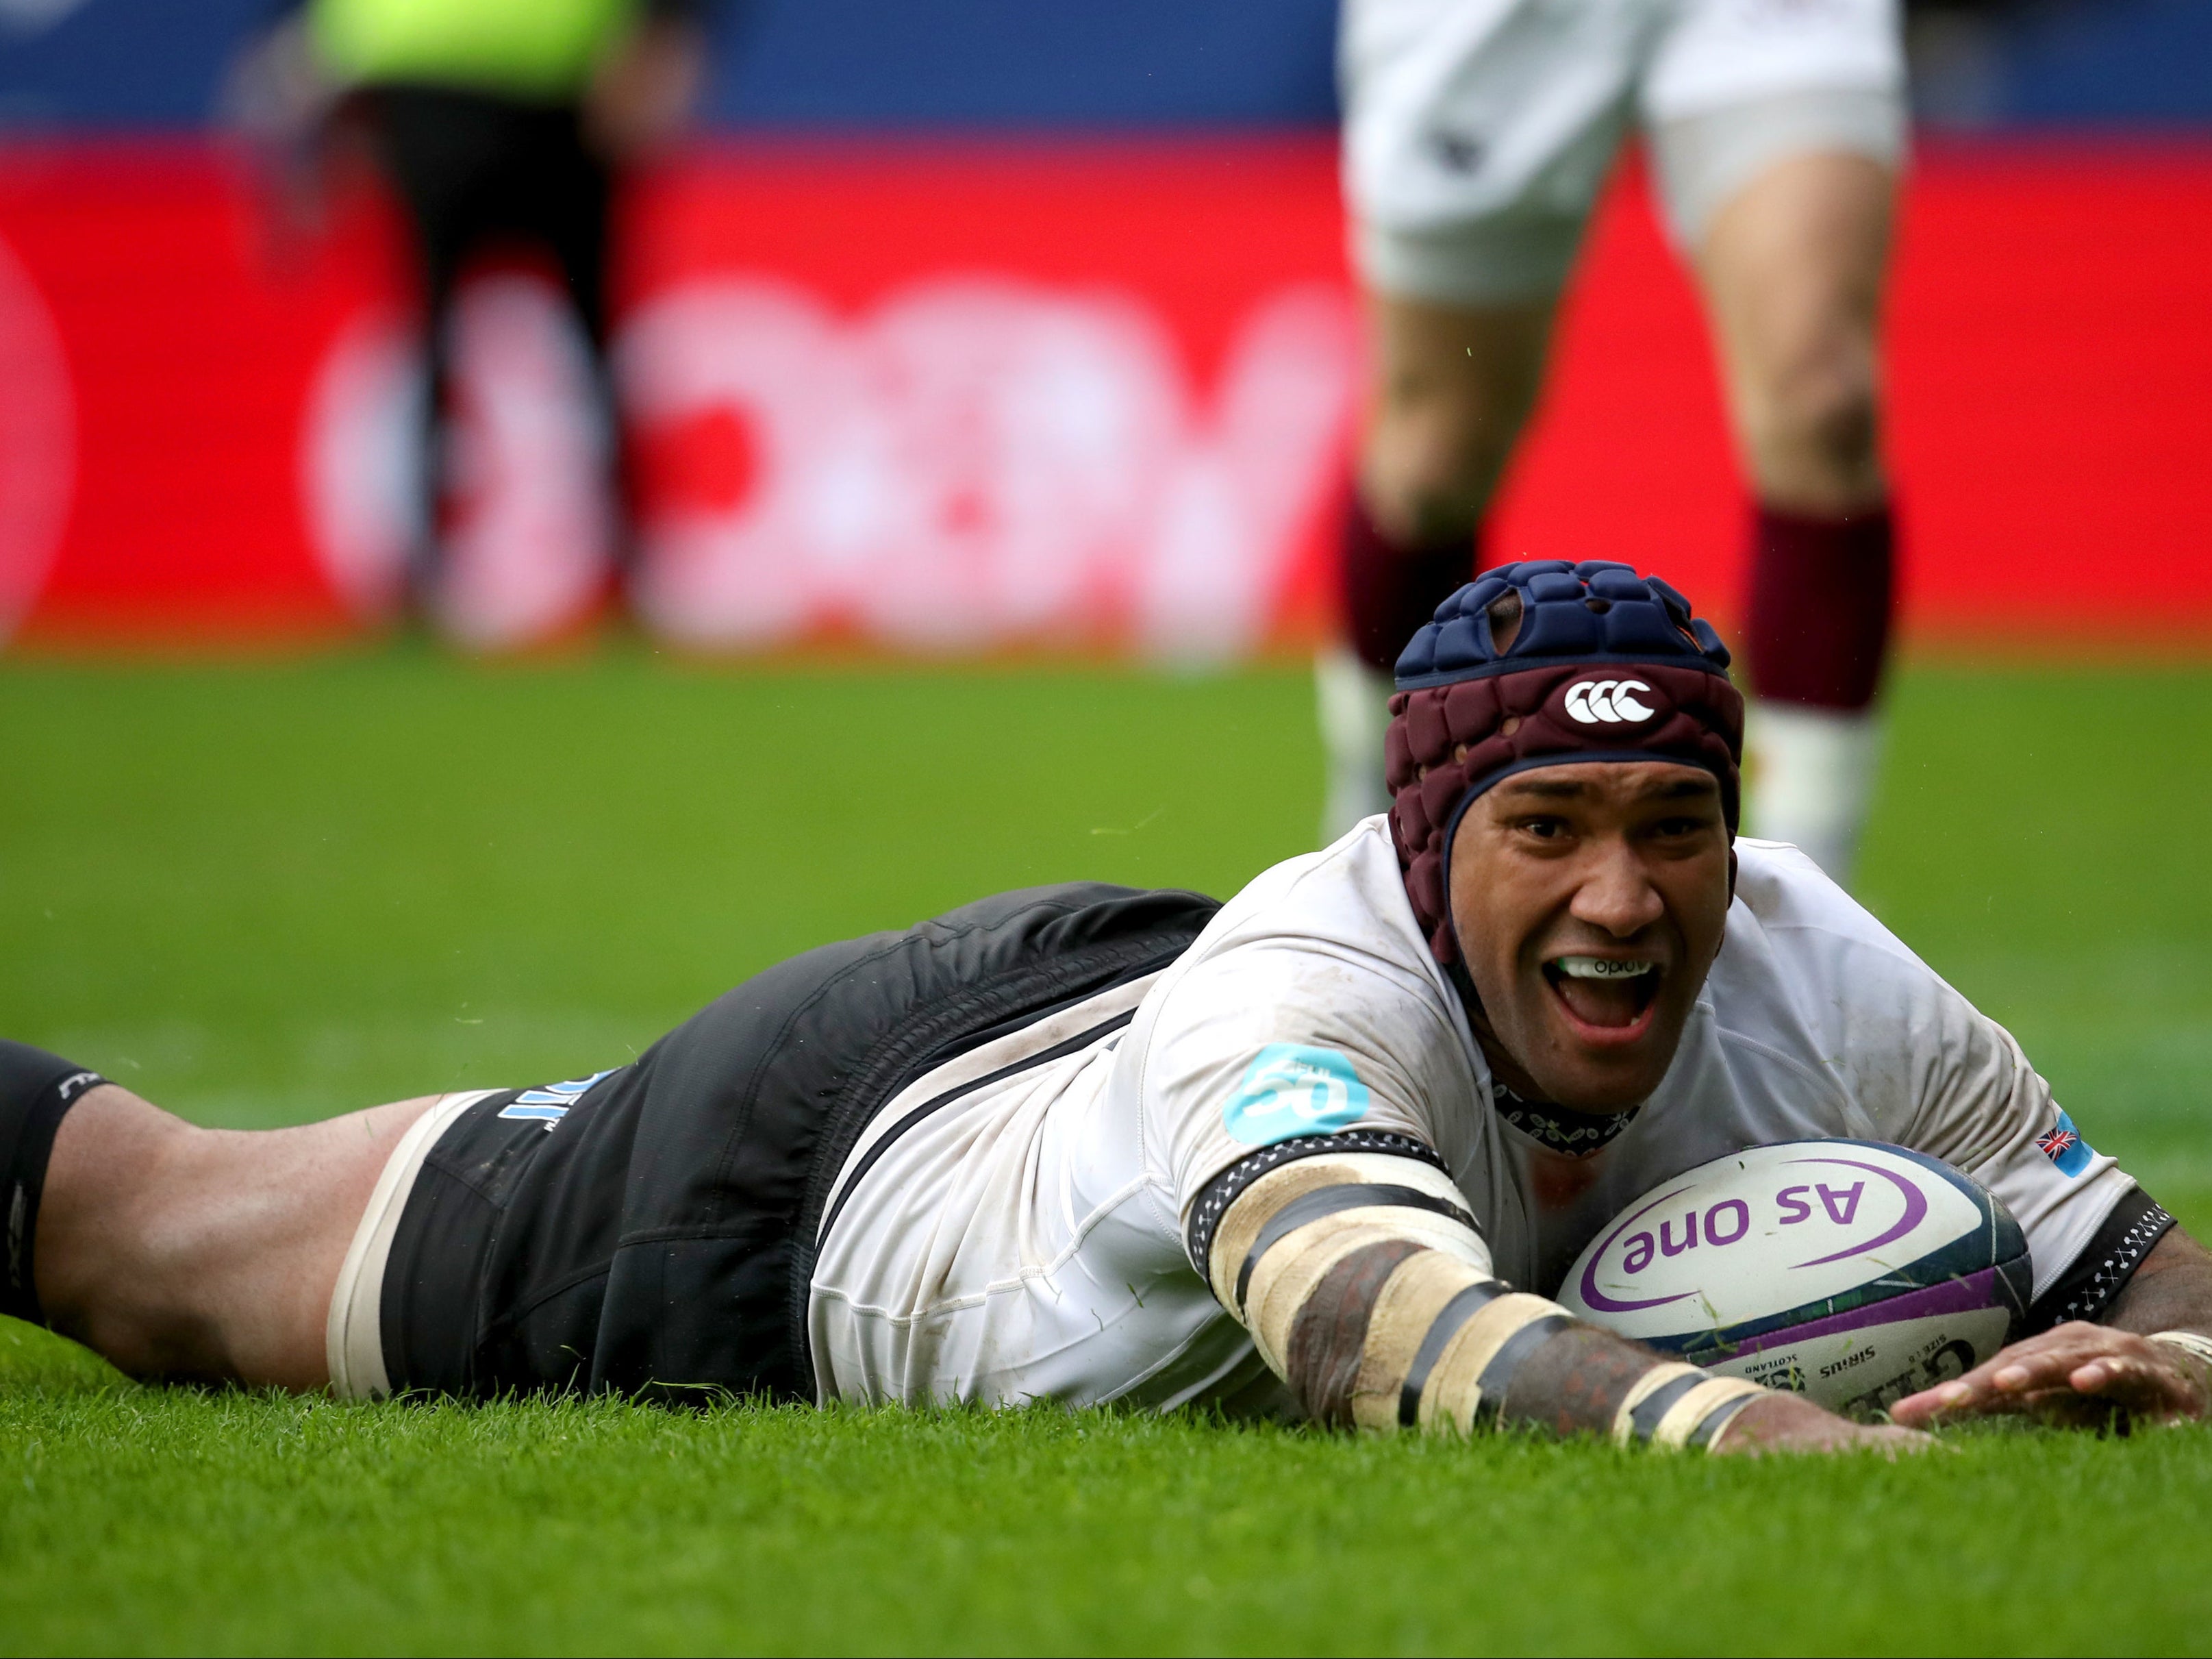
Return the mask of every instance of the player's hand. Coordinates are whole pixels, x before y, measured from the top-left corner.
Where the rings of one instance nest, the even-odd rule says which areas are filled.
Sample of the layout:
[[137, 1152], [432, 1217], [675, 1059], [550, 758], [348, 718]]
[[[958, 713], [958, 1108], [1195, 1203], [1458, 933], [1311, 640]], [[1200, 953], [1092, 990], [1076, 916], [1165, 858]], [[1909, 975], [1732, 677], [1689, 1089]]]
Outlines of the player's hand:
[[1875, 1451], [1893, 1459], [1900, 1455], [1928, 1449], [1936, 1443], [1929, 1435], [1913, 1430], [1849, 1421], [1796, 1395], [1778, 1392], [1751, 1401], [1725, 1425], [1711, 1449], [1713, 1455], [1754, 1456], [1778, 1453], [1830, 1453], [1844, 1451]]
[[1903, 1399], [1890, 1409], [1892, 1421], [1916, 1428], [1952, 1418], [1987, 1414], [2027, 1414], [2058, 1425], [2102, 1425], [2114, 1418], [2171, 1422], [2205, 1417], [2212, 1407], [2212, 1380], [2203, 1366], [2171, 1346], [2111, 1327], [2073, 1321], [2006, 1348], [1988, 1362], [1961, 1376]]

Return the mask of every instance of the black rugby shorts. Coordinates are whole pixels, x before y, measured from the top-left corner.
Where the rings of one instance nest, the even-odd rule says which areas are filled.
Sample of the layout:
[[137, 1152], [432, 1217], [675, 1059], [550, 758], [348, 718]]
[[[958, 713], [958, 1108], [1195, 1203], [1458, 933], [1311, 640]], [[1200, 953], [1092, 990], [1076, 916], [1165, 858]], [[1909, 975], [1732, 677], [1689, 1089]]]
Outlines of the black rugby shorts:
[[1073, 884], [997, 895], [914, 927], [821, 947], [775, 966], [726, 994], [627, 1066], [580, 1087], [502, 1091], [471, 1104], [439, 1135], [405, 1197], [383, 1274], [378, 1312], [385, 1369], [392, 1389], [481, 1397], [513, 1393], [608, 1392], [676, 1401], [733, 1393], [812, 1401], [816, 1390], [806, 1334], [808, 1290], [825, 1197], [847, 1156], [881, 1107], [927, 1071], [1066, 1006], [1165, 966], [1188, 947], [1218, 906], [1197, 894]]

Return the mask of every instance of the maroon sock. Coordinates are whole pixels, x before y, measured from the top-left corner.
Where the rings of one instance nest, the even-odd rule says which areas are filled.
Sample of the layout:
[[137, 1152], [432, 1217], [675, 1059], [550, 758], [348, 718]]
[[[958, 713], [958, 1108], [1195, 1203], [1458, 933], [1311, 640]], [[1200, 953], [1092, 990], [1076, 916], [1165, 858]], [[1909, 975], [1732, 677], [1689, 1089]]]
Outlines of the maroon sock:
[[1378, 528], [1354, 490], [1346, 513], [1340, 545], [1340, 580], [1345, 615], [1352, 645], [1363, 661], [1387, 675], [1414, 634], [1431, 621], [1437, 605], [1473, 578], [1476, 564], [1475, 538], [1472, 533], [1411, 548], [1396, 544]]
[[1894, 533], [1890, 506], [1887, 503], [1839, 519], [1810, 517], [1762, 507], [1755, 513], [1747, 644], [1751, 688], [1762, 698], [1844, 711], [1864, 709], [1875, 696], [1885, 661], [1893, 613]]

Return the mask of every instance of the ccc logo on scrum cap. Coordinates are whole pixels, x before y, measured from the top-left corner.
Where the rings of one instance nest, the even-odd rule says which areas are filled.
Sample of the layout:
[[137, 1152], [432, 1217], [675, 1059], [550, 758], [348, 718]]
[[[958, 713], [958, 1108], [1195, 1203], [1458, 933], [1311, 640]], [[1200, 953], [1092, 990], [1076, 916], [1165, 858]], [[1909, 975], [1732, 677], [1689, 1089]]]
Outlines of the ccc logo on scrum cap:
[[1563, 702], [1566, 712], [1574, 720], [1584, 725], [1634, 723], [1650, 719], [1658, 711], [1638, 700], [1634, 694], [1651, 690], [1647, 683], [1632, 679], [1579, 682], [1568, 689]]

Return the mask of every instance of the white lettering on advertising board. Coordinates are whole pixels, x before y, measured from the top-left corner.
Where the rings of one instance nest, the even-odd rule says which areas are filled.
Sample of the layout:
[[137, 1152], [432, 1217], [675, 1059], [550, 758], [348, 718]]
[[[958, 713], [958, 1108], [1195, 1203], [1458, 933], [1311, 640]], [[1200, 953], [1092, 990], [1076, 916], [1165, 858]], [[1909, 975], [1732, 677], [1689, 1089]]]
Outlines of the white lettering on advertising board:
[[[859, 317], [842, 317], [807, 290], [772, 276], [739, 274], [680, 286], [648, 300], [621, 328], [613, 355], [626, 417], [641, 440], [717, 416], [742, 429], [750, 462], [744, 488], [720, 496], [647, 501], [635, 597], [647, 625], [662, 636], [702, 648], [763, 647], [839, 624], [896, 649], [951, 652], [1018, 641], [1116, 640], [1167, 658], [1218, 658], [1248, 651], [1262, 635], [1300, 532], [1335, 482], [1355, 374], [1354, 331], [1342, 296], [1318, 284], [1288, 288], [1260, 302], [1241, 320], [1208, 398], [1194, 386], [1174, 338], [1141, 301], [1111, 291], [1055, 289], [994, 276], [934, 277], [901, 289]], [[555, 632], [592, 602], [610, 543], [603, 507], [583, 499], [605, 475], [603, 437], [580, 415], [584, 360], [550, 292], [520, 277], [479, 283], [456, 319], [461, 422], [451, 570], [441, 609], [460, 638], [493, 647]], [[422, 395], [397, 328], [370, 321], [335, 346], [316, 392], [301, 462], [311, 526], [334, 583], [366, 612], [387, 609], [412, 529], [412, 442]]]

